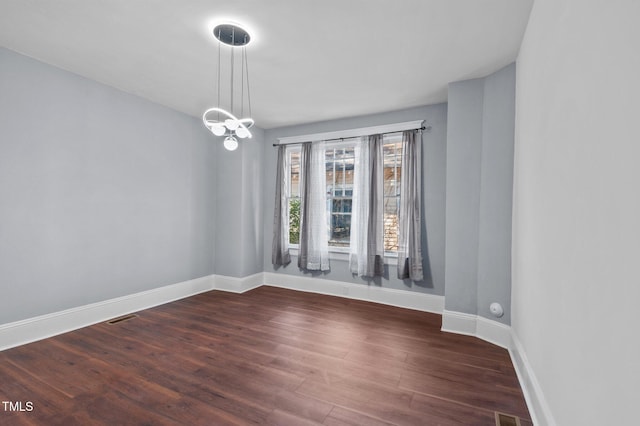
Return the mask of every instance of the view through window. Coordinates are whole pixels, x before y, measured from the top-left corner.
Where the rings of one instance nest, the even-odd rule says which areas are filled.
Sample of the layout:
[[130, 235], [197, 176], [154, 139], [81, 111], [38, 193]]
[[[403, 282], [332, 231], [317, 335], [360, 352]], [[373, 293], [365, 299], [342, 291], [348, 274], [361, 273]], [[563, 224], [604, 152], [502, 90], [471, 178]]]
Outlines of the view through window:
[[[346, 139], [339, 142], [328, 142], [325, 151], [327, 212], [328, 220], [327, 228], [329, 247], [349, 247], [353, 198], [354, 172], [357, 165], [355, 161], [355, 146], [357, 139]], [[400, 197], [401, 160], [402, 154], [401, 133], [392, 133], [383, 136], [384, 192], [384, 251], [397, 251], [398, 245], [398, 217]], [[289, 209], [289, 243], [294, 246], [299, 243], [300, 225], [300, 146], [292, 146], [287, 149], [290, 182], [288, 203]]]

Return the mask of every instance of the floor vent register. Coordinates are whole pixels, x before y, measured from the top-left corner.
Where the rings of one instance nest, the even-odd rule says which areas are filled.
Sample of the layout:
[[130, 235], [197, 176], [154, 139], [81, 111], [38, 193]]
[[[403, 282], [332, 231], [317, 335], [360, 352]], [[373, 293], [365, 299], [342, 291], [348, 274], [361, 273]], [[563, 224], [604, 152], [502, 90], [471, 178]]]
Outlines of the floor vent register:
[[521, 423], [519, 417], [497, 412], [495, 412], [496, 426], [521, 426]]
[[120, 323], [126, 321], [130, 320], [137, 317], [138, 316], [134, 314], [131, 314], [112, 319], [108, 321], [107, 320], [107, 324], [112, 325]]

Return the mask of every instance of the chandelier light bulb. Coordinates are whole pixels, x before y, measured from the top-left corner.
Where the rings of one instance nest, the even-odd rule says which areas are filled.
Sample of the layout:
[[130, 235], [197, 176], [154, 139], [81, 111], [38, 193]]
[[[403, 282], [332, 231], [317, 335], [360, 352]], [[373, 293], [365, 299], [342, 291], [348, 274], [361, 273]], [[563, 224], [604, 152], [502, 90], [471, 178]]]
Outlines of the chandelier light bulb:
[[224, 141], [224, 146], [227, 150], [232, 151], [236, 150], [238, 147], [238, 142], [236, 138], [232, 136], [228, 136]]
[[247, 138], [250, 134], [248, 130], [246, 128], [242, 127], [238, 127], [235, 132], [238, 137], [242, 139]]
[[226, 130], [224, 125], [221, 122], [220, 124], [216, 124], [211, 127], [211, 130], [213, 134], [217, 136], [221, 136], [225, 134]]
[[230, 119], [226, 119], [225, 121], [225, 125], [228, 129], [233, 131], [239, 127], [239, 124], [237, 120]]

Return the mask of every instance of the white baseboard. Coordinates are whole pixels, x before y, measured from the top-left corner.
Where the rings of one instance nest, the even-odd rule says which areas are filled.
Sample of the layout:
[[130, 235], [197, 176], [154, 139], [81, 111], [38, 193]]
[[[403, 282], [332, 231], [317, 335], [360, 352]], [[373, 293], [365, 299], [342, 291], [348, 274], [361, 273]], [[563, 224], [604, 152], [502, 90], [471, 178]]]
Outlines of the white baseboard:
[[262, 272], [247, 277], [239, 278], [216, 275], [211, 275], [125, 296], [107, 300], [6, 324], [0, 325], [0, 351], [71, 331], [134, 312], [139, 311], [211, 290], [217, 290], [241, 293], [262, 285], [264, 280]]
[[442, 314], [444, 306], [444, 297], [430, 294], [391, 289], [370, 285], [349, 283], [345, 282], [308, 277], [264, 272], [264, 281], [265, 285], [321, 294], [330, 295], [378, 303], [427, 312]]
[[511, 337], [512, 335], [513, 346], [509, 352], [529, 410], [534, 425], [556, 426], [556, 424], [538, 381], [529, 362], [522, 346], [516, 334], [512, 330]]
[[511, 332], [511, 327], [505, 324], [479, 316], [478, 315], [477, 320], [476, 336], [481, 339], [502, 347], [509, 350], [513, 347]]
[[442, 316], [442, 325], [441, 329], [442, 331], [465, 335], [476, 336], [476, 328], [477, 330], [476, 322], [477, 316], [472, 314], [468, 314], [454, 311], [444, 310]]
[[264, 274], [262, 272], [241, 278], [217, 275], [214, 276], [214, 289], [224, 291], [239, 293], [243, 293], [249, 290], [262, 286], [264, 282]]
[[430, 312], [442, 313], [444, 301], [443, 297], [411, 292], [304, 277], [295, 277], [282, 274], [258, 273], [247, 277], [240, 278], [216, 275], [212, 275], [150, 290], [23, 320], [0, 325], [0, 350], [2, 350], [40, 340], [108, 320], [113, 318], [142, 310], [211, 290], [217, 290], [241, 293], [265, 284], [299, 290], [339, 296]]
[[61, 334], [127, 314], [156, 306], [207, 291], [214, 289], [214, 276], [207, 276], [150, 290], [69, 309], [6, 324], [0, 325], [0, 350], [3, 350]]
[[443, 310], [442, 326], [441, 330], [446, 332], [474, 336], [506, 349], [511, 349], [513, 345], [511, 335], [511, 327], [501, 323], [475, 315], [447, 310]]

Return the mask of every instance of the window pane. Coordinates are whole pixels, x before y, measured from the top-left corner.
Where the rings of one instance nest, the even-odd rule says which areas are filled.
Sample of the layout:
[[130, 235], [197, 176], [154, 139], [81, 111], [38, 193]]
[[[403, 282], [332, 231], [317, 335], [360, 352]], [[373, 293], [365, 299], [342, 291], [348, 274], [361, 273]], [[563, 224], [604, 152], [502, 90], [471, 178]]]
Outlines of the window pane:
[[333, 168], [329, 169], [330, 168], [327, 168], [326, 173], [327, 191], [327, 195], [329, 195], [329, 196], [333, 194], [334, 184], [333, 186], [334, 177]]
[[334, 213], [331, 216], [330, 241], [328, 245], [333, 246], [345, 247], [349, 246], [350, 231], [351, 221], [351, 215], [349, 214]]
[[300, 151], [294, 151], [290, 153], [291, 174], [290, 175], [290, 195], [293, 197], [299, 197], [300, 193], [300, 189], [299, 185], [300, 181]]
[[355, 147], [346, 143], [340, 142], [326, 149], [325, 155], [327, 179], [327, 212], [329, 216], [329, 245], [333, 247], [348, 247], [350, 235], [351, 215], [353, 188], [353, 179], [354, 167]]
[[333, 208], [332, 212], [335, 213], [351, 213], [352, 199], [342, 198], [340, 199], [334, 199], [333, 202]]
[[386, 251], [397, 251], [398, 245], [398, 221], [400, 194], [401, 161], [402, 147], [400, 134], [385, 135], [385, 143], [383, 147], [384, 179], [384, 247]]
[[343, 169], [344, 171], [344, 181], [345, 189], [352, 188], [354, 181], [354, 172], [355, 152], [354, 148], [355, 147], [352, 146], [345, 148], [344, 153]]
[[325, 154], [326, 160], [325, 158], [327, 165], [328, 165], [332, 163], [334, 159], [334, 151], [336, 151], [332, 148], [328, 148], [327, 150], [326, 148]]
[[289, 244], [299, 244], [300, 226], [300, 198], [291, 198], [289, 201]]
[[395, 213], [384, 213], [384, 251], [398, 251], [398, 215]]
[[345, 189], [347, 187], [352, 187], [354, 182], [354, 168], [353, 161], [350, 162], [352, 163], [345, 163], [344, 178]]
[[384, 167], [384, 196], [393, 196], [397, 195], [396, 192], [395, 169], [394, 167]]

